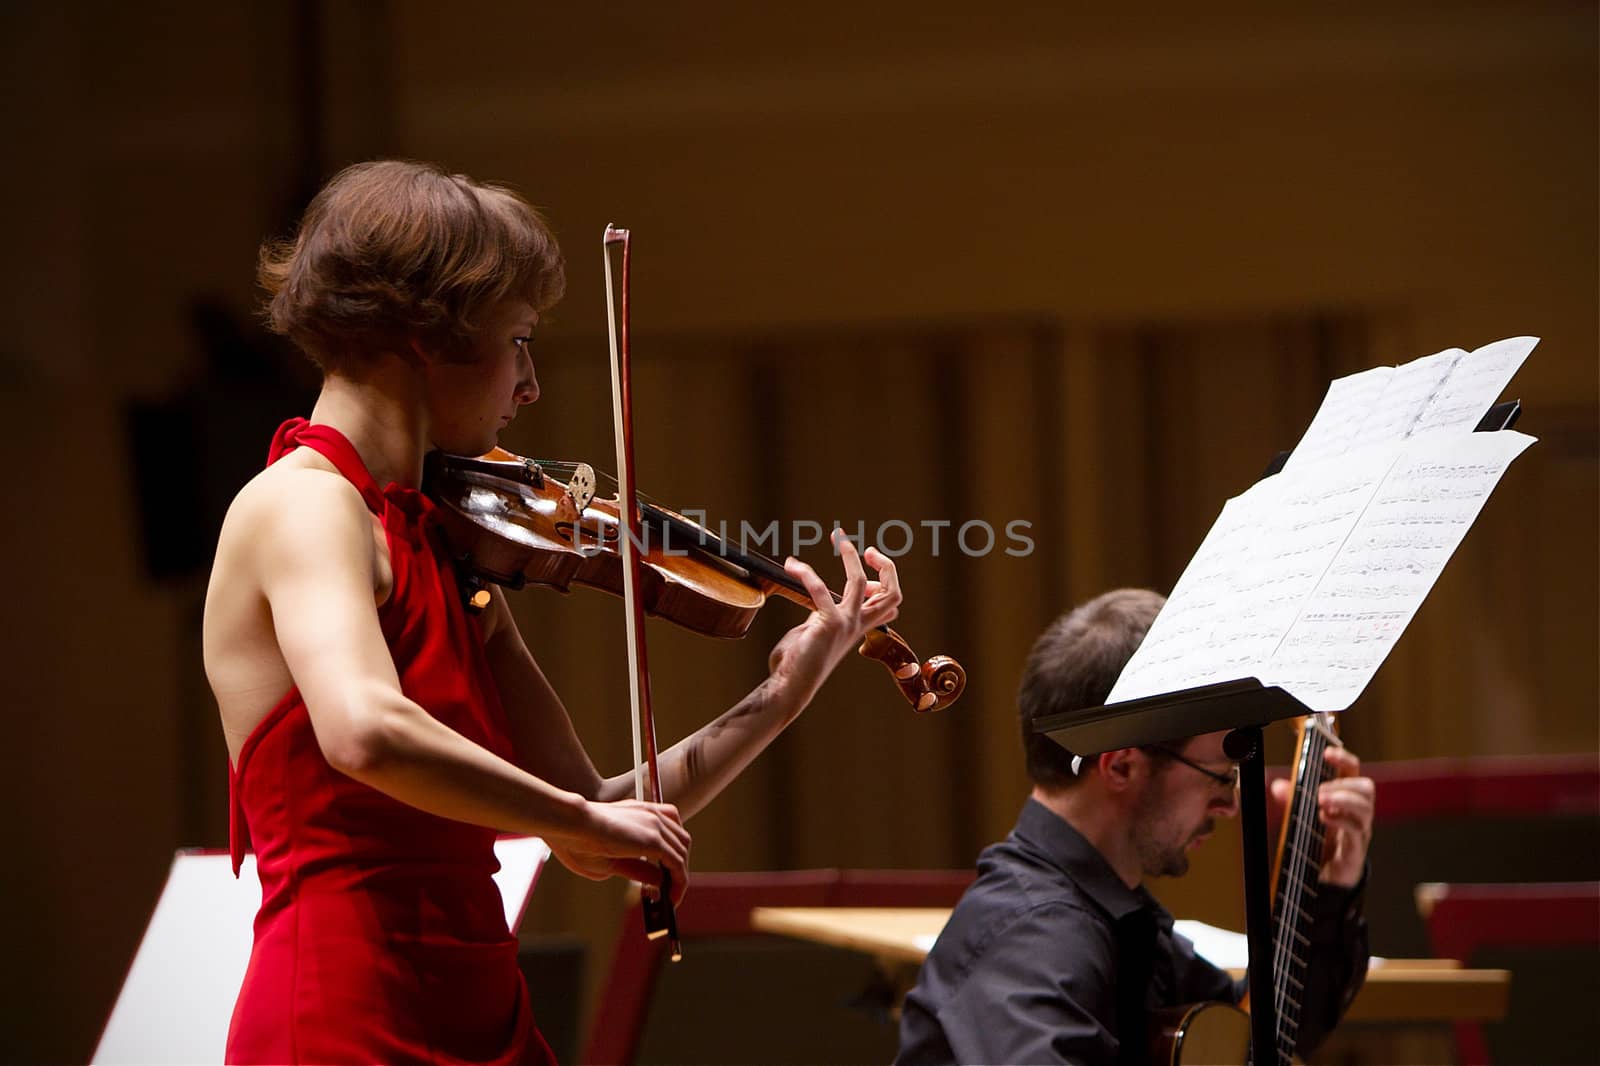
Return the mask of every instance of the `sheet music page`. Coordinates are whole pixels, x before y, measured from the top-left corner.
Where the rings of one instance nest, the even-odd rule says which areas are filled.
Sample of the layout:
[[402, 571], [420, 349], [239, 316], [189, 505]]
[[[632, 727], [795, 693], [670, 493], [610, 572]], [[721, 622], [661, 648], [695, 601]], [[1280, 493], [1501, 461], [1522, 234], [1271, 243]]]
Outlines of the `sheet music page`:
[[1511, 431], [1486, 433], [1434, 434], [1413, 440], [1395, 462], [1295, 622], [1258, 677], [1263, 683], [1280, 685], [1314, 711], [1337, 711], [1349, 706], [1361, 694], [1421, 604], [1511, 462], [1535, 440]]
[[1488, 410], [1492, 407], [1540, 339], [1533, 337], [1514, 337], [1481, 347], [1457, 360], [1448, 376], [1420, 414], [1411, 431], [1412, 435], [1440, 430], [1472, 431]]
[[1108, 704], [1258, 674], [1302, 610], [1396, 458], [1395, 448], [1371, 448], [1331, 462], [1317, 463], [1294, 475], [1269, 478], [1229, 501], [1109, 696]]
[[1385, 366], [1371, 369], [1334, 380], [1310, 425], [1284, 466], [1286, 470], [1341, 454], [1349, 448], [1397, 369]]
[[1248, 965], [1248, 939], [1246, 934], [1214, 926], [1191, 919], [1176, 919], [1173, 924], [1173, 932], [1186, 937], [1193, 944], [1196, 954], [1221, 969], [1245, 969]]
[[1362, 444], [1370, 445], [1398, 441], [1407, 436], [1432, 398], [1441, 388], [1458, 360], [1467, 354], [1463, 349], [1454, 348], [1413, 360], [1398, 367], [1390, 378], [1387, 386], [1357, 431], [1355, 439]]
[[1283, 471], [1228, 501], [1106, 701], [1116, 703], [1250, 677], [1284, 687], [1314, 711], [1341, 711], [1360, 695], [1415, 613], [1509, 464], [1533, 441], [1523, 434], [1471, 432], [1537, 343], [1537, 338], [1517, 336], [1467, 352], [1453, 348], [1400, 365], [1348, 376], [1332, 383], [1316, 417]]
[[1186, 680], [1210, 672], [1214, 632], [1226, 626], [1234, 578], [1247, 563], [1275, 502], [1277, 478], [1260, 482], [1249, 491], [1228, 501], [1173, 589], [1150, 630], [1113, 687], [1106, 702], [1120, 702], [1204, 683]]

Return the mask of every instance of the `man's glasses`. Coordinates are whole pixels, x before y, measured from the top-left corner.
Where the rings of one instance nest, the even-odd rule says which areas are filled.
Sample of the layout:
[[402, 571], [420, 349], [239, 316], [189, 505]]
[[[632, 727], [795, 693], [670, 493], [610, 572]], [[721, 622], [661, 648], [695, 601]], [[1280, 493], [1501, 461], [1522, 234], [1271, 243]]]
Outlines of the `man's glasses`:
[[1187, 766], [1219, 784], [1232, 788], [1237, 787], [1239, 780], [1239, 767], [1234, 764], [1226, 774], [1213, 772], [1170, 749], [1158, 746], [1146, 746], [1143, 750], [1169, 758]]

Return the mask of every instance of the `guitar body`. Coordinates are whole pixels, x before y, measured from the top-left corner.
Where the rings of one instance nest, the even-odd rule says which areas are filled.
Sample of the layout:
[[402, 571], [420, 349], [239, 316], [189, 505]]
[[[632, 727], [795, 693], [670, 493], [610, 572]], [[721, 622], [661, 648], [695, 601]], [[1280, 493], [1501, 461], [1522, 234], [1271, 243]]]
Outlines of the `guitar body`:
[[1151, 1059], [1159, 1066], [1243, 1066], [1248, 1062], [1251, 1035], [1249, 1016], [1237, 1007], [1220, 1002], [1185, 1005], [1160, 1012], [1155, 1017]]

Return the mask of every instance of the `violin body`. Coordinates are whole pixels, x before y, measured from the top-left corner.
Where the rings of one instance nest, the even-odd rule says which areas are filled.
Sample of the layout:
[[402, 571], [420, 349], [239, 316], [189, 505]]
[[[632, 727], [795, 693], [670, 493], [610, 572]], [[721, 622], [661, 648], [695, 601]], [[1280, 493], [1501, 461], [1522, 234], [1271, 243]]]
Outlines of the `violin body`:
[[[566, 593], [578, 585], [621, 596], [623, 580], [618, 547], [623, 528], [617, 498], [584, 500], [582, 491], [556, 481], [537, 464], [499, 448], [476, 459], [430, 454], [423, 487], [438, 506], [452, 547], [468, 570], [482, 578], [516, 590], [530, 584]], [[722, 559], [668, 533], [653, 537], [660, 525], [645, 530], [641, 595], [647, 612], [706, 636], [733, 639], [745, 636], [768, 595], [759, 583], [738, 577]]]
[[[448, 537], [473, 593], [469, 602], [481, 607], [488, 603], [482, 580], [517, 589], [532, 584], [564, 593], [579, 585], [621, 596], [623, 591], [622, 539], [625, 527], [619, 497], [596, 495], [596, 474], [587, 464], [539, 463], [499, 448], [477, 458], [430, 453], [425, 464], [423, 489], [436, 504]], [[641, 503], [640, 595], [645, 612], [706, 636], [733, 640], [745, 636], [765, 603], [774, 595], [812, 610], [810, 595], [773, 559], [735, 547], [679, 513], [654, 503]], [[859, 650], [865, 656], [883, 663], [908, 701], [919, 711], [940, 710], [958, 698], [965, 686], [965, 670], [946, 655], [921, 662], [897, 633], [886, 628], [869, 631]]]

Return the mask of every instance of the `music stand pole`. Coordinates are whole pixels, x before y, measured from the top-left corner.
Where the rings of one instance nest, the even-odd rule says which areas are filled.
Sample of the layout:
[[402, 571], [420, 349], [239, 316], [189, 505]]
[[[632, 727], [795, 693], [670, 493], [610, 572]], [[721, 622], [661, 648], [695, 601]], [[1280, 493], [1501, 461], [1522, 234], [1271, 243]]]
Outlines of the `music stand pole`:
[[1247, 938], [1249, 947], [1248, 988], [1250, 1003], [1252, 1064], [1259, 1066], [1278, 1063], [1276, 1001], [1273, 950], [1266, 819], [1266, 795], [1262, 732], [1260, 726], [1242, 726], [1232, 730], [1224, 740], [1225, 754], [1239, 762], [1240, 802]]

